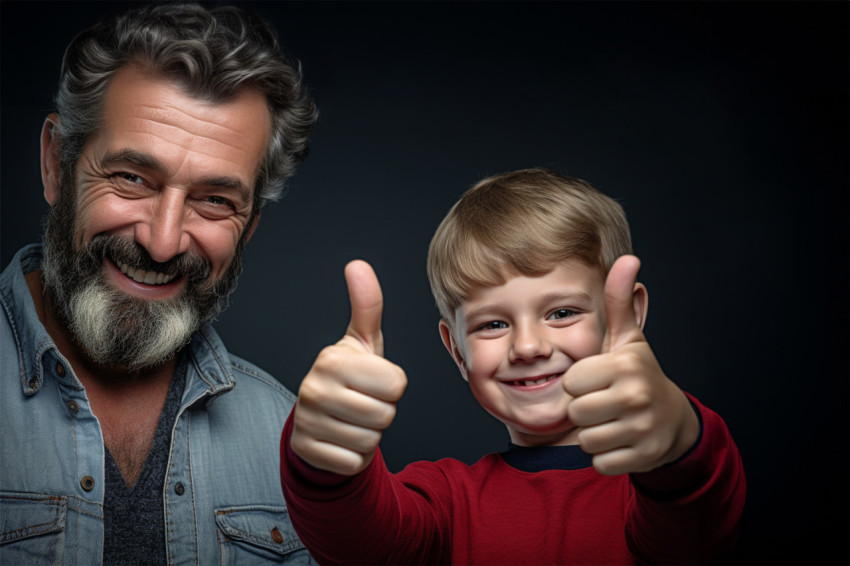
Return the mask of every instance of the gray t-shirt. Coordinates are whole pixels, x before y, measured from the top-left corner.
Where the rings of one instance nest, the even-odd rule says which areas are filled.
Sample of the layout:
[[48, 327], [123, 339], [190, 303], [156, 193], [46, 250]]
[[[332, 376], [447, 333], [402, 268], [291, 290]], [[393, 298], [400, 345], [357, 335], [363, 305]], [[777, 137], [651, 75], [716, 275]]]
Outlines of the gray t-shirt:
[[118, 467], [109, 450], [105, 449], [104, 543], [104, 565], [143, 565], [166, 564], [163, 499], [163, 489], [170, 446], [171, 432], [180, 406], [186, 379], [186, 357], [181, 355], [176, 368], [158, 423], [152, 445], [138, 479], [132, 487], [128, 488]]

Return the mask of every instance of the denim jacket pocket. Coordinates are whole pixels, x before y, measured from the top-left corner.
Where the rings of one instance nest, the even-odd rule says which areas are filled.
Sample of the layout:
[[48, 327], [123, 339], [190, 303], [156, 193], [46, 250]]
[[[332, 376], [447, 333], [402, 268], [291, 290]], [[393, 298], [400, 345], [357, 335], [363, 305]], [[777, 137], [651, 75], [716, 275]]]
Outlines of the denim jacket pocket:
[[52, 495], [0, 491], [0, 564], [62, 564], [64, 557], [64, 544], [67, 509], [67, 501], [65, 497]]
[[256, 505], [216, 509], [216, 520], [222, 564], [246, 564], [266, 562], [270, 560], [292, 564], [313, 564], [312, 560], [292, 527], [286, 507]]

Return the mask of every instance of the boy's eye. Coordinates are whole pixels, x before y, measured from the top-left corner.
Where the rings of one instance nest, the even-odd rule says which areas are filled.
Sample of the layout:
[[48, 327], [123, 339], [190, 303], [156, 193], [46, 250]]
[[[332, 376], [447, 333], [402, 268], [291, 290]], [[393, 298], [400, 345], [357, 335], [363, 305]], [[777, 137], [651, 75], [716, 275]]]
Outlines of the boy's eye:
[[577, 314], [576, 312], [569, 309], [561, 308], [563, 309], [558, 309], [552, 312], [547, 318], [551, 320], [557, 320], [564, 319], [568, 318]]
[[478, 327], [479, 330], [497, 330], [507, 328], [507, 323], [500, 321], [490, 321]]

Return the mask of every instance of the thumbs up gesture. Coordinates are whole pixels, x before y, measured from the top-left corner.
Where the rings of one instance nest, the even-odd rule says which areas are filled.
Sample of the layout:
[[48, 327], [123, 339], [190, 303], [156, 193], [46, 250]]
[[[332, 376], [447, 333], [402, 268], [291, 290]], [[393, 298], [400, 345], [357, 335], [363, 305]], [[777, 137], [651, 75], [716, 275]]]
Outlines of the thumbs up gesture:
[[394, 421], [396, 404], [403, 394], [407, 383], [406, 375], [401, 368], [383, 358], [383, 339], [381, 329], [383, 301], [381, 289], [374, 271], [366, 262], [355, 260], [346, 265], [345, 274], [351, 305], [351, 320], [345, 335], [337, 343], [322, 350], [301, 385], [293, 418], [294, 426], [290, 444], [295, 453], [314, 467], [345, 475], [354, 475], [367, 467], [373, 458], [384, 431]]
[[675, 460], [684, 454], [695, 442], [699, 433], [699, 423], [695, 412], [684, 394], [662, 371], [642, 331], [643, 315], [646, 299], [645, 288], [636, 282], [640, 262], [635, 256], [623, 256], [614, 263], [605, 282], [605, 305], [607, 326], [601, 353], [578, 361], [567, 371], [562, 382], [567, 393], [573, 398], [568, 408], [570, 421], [581, 428], [577, 438], [583, 450], [593, 456], [593, 465], [599, 473], [610, 475], [648, 471]]

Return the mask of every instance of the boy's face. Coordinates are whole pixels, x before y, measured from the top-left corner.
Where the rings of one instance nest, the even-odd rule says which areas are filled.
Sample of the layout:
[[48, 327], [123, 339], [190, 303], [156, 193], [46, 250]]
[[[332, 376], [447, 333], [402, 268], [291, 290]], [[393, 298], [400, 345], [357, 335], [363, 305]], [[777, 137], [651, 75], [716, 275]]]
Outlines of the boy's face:
[[605, 332], [604, 280], [598, 270], [575, 260], [566, 260], [542, 277], [512, 276], [501, 286], [478, 288], [456, 311], [454, 333], [443, 320], [439, 326], [443, 340], [470, 386], [472, 393], [484, 408], [508, 427], [513, 443], [520, 445], [577, 444], [577, 428], [569, 421], [567, 408], [571, 398], [560, 383], [563, 375], [577, 360], [600, 353]]

